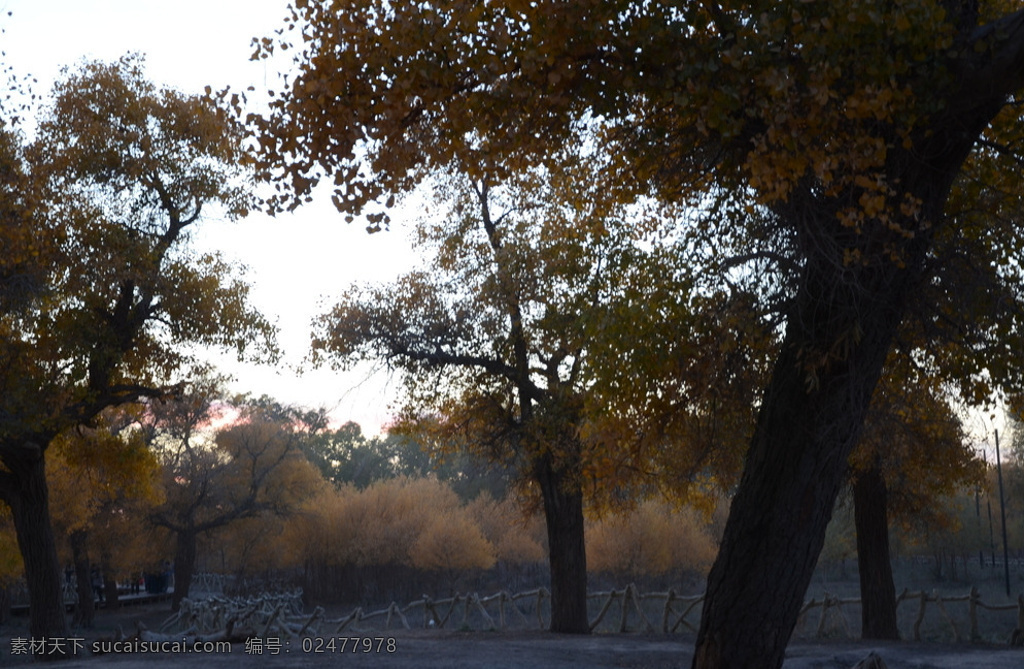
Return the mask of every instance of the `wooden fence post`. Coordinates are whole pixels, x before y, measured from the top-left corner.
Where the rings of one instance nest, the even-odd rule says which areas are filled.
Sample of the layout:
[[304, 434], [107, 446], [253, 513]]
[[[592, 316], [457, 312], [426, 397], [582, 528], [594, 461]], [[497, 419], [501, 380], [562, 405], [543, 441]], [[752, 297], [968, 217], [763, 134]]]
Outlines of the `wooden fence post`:
[[642, 597], [635, 585], [632, 585], [632, 599], [640, 619], [646, 632], [650, 633], [654, 631], [654, 629], [647, 617], [642, 606]]
[[1011, 635], [1010, 640], [1010, 646], [1024, 646], [1024, 594], [1018, 596], [1017, 605], [1018, 619], [1016, 628]]
[[977, 642], [981, 640], [978, 621], [978, 605], [980, 594], [976, 586], [972, 586], [969, 597], [970, 641]]
[[946, 610], [941, 596], [936, 588], [933, 592], [933, 597], [939, 610], [950, 626], [952, 630], [954, 638], [954, 642], [960, 642], [960, 634], [952, 618]]
[[829, 608], [832, 604], [832, 597], [829, 593], [825, 593], [823, 597], [822, 610], [816, 632], [816, 636], [820, 638], [824, 637], [825, 631], [826, 618]]
[[684, 625], [692, 631], [696, 633], [697, 629], [686, 620], [686, 616], [697, 606], [703, 603], [705, 595], [701, 595], [694, 600], [683, 612], [674, 626], [673, 626], [671, 631], [674, 632], [678, 629], [680, 625]]
[[920, 627], [923, 621], [925, 614], [928, 597], [927, 593], [925, 591], [921, 591], [919, 595], [921, 599], [918, 615], [913, 627], [913, 636], [915, 641], [921, 641], [920, 631]]
[[609, 592], [604, 604], [593, 622], [591, 622], [590, 627], [592, 632], [601, 622], [617, 597], [617, 593], [614, 589]]
[[670, 588], [667, 594], [665, 606], [663, 610], [662, 623], [662, 632], [667, 634], [669, 630], [668, 624], [670, 615], [673, 611], [671, 605], [675, 597], [675, 590]]
[[621, 614], [619, 632], [624, 633], [627, 628], [628, 608], [629, 596], [632, 586], [630, 583], [623, 592], [621, 607]]

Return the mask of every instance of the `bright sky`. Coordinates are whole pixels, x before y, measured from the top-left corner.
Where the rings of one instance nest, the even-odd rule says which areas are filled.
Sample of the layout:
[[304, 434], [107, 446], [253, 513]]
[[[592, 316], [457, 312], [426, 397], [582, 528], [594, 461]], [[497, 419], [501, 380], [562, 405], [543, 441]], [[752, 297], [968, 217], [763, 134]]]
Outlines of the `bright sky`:
[[[240, 222], [208, 221], [198, 241], [204, 248], [218, 248], [230, 259], [247, 266], [255, 304], [281, 327], [280, 342], [286, 352], [286, 363], [275, 368], [237, 365], [231, 356], [218, 359], [218, 364], [238, 379], [233, 390], [269, 395], [285, 402], [330, 409], [337, 421], [356, 420], [371, 434], [388, 420], [390, 399], [398, 382], [365, 371], [343, 375], [323, 369], [299, 375], [294, 370], [308, 352], [311, 318], [328, 309], [351, 282], [386, 280], [410, 265], [413, 257], [397, 220], [392, 231], [369, 236], [358, 222], [347, 226], [325, 197], [292, 214], [273, 218], [255, 214]], [[38, 78], [38, 92], [46, 92], [62, 67], [86, 58], [113, 61], [131, 50], [145, 53], [149, 78], [158, 84], [200, 94], [206, 85], [244, 90], [250, 84], [261, 90], [276, 85], [278, 74], [265, 64], [249, 62], [251, 38], [269, 36], [283, 24], [288, 0], [0, 0], [0, 49], [18, 74], [30, 74]]]

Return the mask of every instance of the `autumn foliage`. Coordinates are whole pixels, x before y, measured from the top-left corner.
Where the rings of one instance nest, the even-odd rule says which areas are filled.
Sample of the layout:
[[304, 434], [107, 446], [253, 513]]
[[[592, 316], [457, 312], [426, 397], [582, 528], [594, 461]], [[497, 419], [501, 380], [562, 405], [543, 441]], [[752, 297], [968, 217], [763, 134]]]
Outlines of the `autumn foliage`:
[[717, 552], [716, 540], [709, 533], [706, 520], [694, 509], [678, 509], [661, 500], [645, 500], [632, 509], [606, 515], [592, 521], [588, 530], [588, 552], [590, 568], [594, 571], [611, 573], [621, 582], [643, 582], [644, 578], [656, 577], [671, 573], [677, 577], [686, 573], [706, 573]]
[[[948, 331], [967, 345], [960, 378], [980, 378], [979, 351], [997, 349], [1021, 321], [1001, 306], [1019, 273], [1002, 248], [1019, 255], [1018, 231], [988, 236], [975, 211], [995, 211], [1019, 194], [1019, 107], [1013, 102], [1024, 83], [1024, 14], [1016, 3], [929, 2], [628, 2], [612, 0], [505, 2], [381, 3], [355, 0], [344, 3], [296, 1], [280, 34], [256, 42], [257, 59], [288, 49], [295, 64], [265, 113], [248, 118], [261, 141], [256, 156], [258, 173], [277, 187], [273, 209], [298, 207], [320, 181], [331, 181], [337, 209], [350, 214], [367, 210], [378, 227], [396, 198], [439, 174], [460, 169], [472, 178], [519, 173], [560, 160], [553, 148], [568, 145], [587, 127], [608, 162], [602, 173], [628, 195], [649, 187], [659, 196], [712, 214], [700, 220], [715, 255], [737, 238], [744, 251], [734, 260], [753, 274], [767, 258], [782, 276], [780, 334], [718, 559], [711, 572], [693, 667], [780, 666], [806, 588], [875, 389], [901, 326], [916, 313], [943, 330], [943, 315], [953, 314]], [[959, 286], [952, 276], [987, 278], [966, 311], [951, 311], [944, 297]], [[995, 362], [993, 380], [1012, 392], [1018, 366]], [[1014, 188], [962, 188], [983, 173], [1003, 176]], [[956, 255], [1001, 269], [976, 272]], [[987, 302], [995, 307], [985, 315], [970, 307]], [[772, 295], [769, 276], [756, 295]]]

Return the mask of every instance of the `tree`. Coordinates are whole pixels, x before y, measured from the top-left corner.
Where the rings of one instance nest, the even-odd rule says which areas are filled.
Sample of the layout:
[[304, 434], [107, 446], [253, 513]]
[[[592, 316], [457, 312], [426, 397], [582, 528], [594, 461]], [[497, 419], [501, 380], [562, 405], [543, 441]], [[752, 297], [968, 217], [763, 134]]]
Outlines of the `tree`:
[[247, 304], [247, 285], [231, 277], [232, 268], [216, 255], [198, 255], [187, 249], [188, 231], [209, 209], [234, 218], [250, 204], [241, 167], [240, 133], [225, 114], [200, 98], [157, 88], [145, 80], [140, 57], [128, 56], [114, 64], [88, 63], [65, 73], [39, 116], [35, 139], [25, 147], [9, 132], [2, 134], [4, 234], [8, 236], [0, 272], [8, 279], [2, 302], [0, 403], [0, 498], [11, 508], [30, 594], [30, 633], [34, 638], [68, 636], [45, 474], [45, 455], [53, 439], [73, 426], [90, 423], [107, 407], [171, 393], [192, 362], [186, 345], [273, 350], [273, 327]]
[[[661, 211], [618, 203], [583, 146], [563, 146], [558, 164], [496, 180], [490, 173], [473, 180], [460, 175], [435, 180], [440, 211], [427, 213], [417, 229], [432, 270], [415, 272], [390, 285], [351, 292], [321, 323], [313, 347], [344, 366], [360, 359], [384, 360], [403, 371], [410, 390], [405, 423], [444, 442], [471, 445], [514, 470], [540, 499], [548, 531], [554, 631], [588, 633], [590, 628], [586, 613], [586, 567], [583, 508], [584, 491], [601, 491], [595, 480], [620, 491], [636, 483], [632, 474], [649, 473], [655, 463], [667, 460], [659, 446], [681, 436], [677, 417], [691, 408], [679, 396], [697, 396], [706, 388], [697, 356], [666, 345], [624, 364], [625, 347], [634, 345], [633, 329], [656, 329], [668, 315], [696, 341], [703, 332], [683, 318], [691, 302], [682, 286], [690, 279], [660, 240], [646, 234]], [[631, 375], [644, 377], [642, 398], [660, 397], [665, 403], [650, 419], [665, 421], [655, 430], [637, 407], [592, 402], [608, 384]], [[695, 447], [676, 459], [680, 481], [705, 473], [708, 452]], [[659, 385], [669, 371], [692, 372]], [[642, 274], [643, 299], [633, 293]], [[668, 235], [668, 222], [656, 225]], [[647, 430], [651, 439], [636, 437]]]
[[8, 623], [11, 613], [11, 601], [10, 590], [24, 572], [24, 568], [21, 557], [17, 549], [17, 543], [14, 528], [9, 513], [4, 509], [0, 509], [0, 552], [0, 623]]
[[[608, 131], [601, 145], [617, 158], [623, 180], [655, 181], [667, 198], [688, 198], [700, 207], [714, 196], [771, 211], [773, 226], [743, 229], [768, 252], [788, 243], [796, 250], [797, 278], [786, 310], [785, 333], [768, 382], [717, 561], [711, 571], [693, 666], [780, 666], [864, 417], [899, 325], [931, 279], [944, 242], [968, 230], [946, 214], [950, 191], [969, 158], [984, 165], [986, 174], [1017, 173], [1012, 143], [971, 155], [979, 140], [1017, 133], [1021, 125], [1010, 97], [1024, 85], [1024, 13], [998, 2], [979, 10], [973, 2], [784, 2], [650, 3], [592, 0], [579, 3], [410, 3], [399, 7], [368, 2], [296, 4], [289, 23], [300, 29], [257, 44], [257, 56], [281, 46], [296, 47], [296, 71], [266, 117], [254, 120], [261, 133], [259, 168], [279, 184], [278, 206], [299, 204], [323, 175], [334, 176], [336, 205], [349, 210], [412, 187], [431, 168], [458, 153], [467, 132], [482, 132], [473, 164], [517, 165], [542, 161], [582, 118], [604, 119]], [[710, 234], [724, 236], [744, 219], [729, 218]], [[989, 248], [1004, 241], [998, 234], [975, 238]]]
[[319, 476], [303, 456], [292, 424], [269, 421], [259, 410], [241, 416], [235, 423], [218, 431], [211, 444], [193, 432], [198, 423], [209, 419], [209, 413], [193, 410], [211, 404], [208, 397], [186, 398], [185, 403], [194, 409], [170, 413], [182, 416], [194, 423], [173, 425], [164, 439], [160, 433], [161, 424], [156, 425], [156, 441], [163, 467], [165, 502], [150, 514], [150, 522], [171, 532], [175, 541], [173, 610], [177, 610], [182, 599], [187, 597], [194, 572], [199, 537], [241, 520], [263, 516], [286, 516], [296, 512], [304, 499], [315, 491]]
[[53, 523], [60, 536], [65, 537], [70, 545], [79, 598], [74, 613], [74, 624], [91, 628], [94, 618], [92, 568], [97, 566], [114, 588], [105, 588], [104, 596], [109, 608], [117, 601], [116, 575], [142, 562], [131, 560], [139, 524], [149, 508], [160, 502], [159, 471], [156, 459], [145, 443], [140, 430], [133, 428], [137, 418], [131, 410], [106, 410], [100, 417], [95, 428], [74, 428], [58, 436], [53, 442], [48, 473], [48, 484], [54, 504]]
[[906, 524], [923, 515], [933, 519], [940, 501], [965, 488], [978, 485], [983, 474], [981, 465], [968, 445], [959, 420], [943, 389], [940, 375], [926, 375], [913, 366], [911, 354], [892, 354], [886, 366], [886, 372], [874, 393], [860, 442], [849, 458], [862, 606], [862, 638], [898, 639], [895, 587], [891, 567], [889, 545], [889, 517]]

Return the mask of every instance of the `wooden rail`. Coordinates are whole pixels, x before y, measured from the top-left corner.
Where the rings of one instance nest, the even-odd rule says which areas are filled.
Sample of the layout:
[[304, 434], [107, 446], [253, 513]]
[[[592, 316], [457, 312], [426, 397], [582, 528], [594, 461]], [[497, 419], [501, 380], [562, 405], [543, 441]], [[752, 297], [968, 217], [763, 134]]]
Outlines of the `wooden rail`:
[[[962, 631], [946, 607], [947, 603], [967, 603], [969, 628], [966, 638], [973, 642], [982, 641], [982, 636], [979, 630], [978, 613], [980, 609], [995, 611], [1017, 611], [1016, 626], [1007, 639], [1013, 645], [1024, 645], [1024, 595], [1019, 595], [1015, 603], [996, 605], [984, 603], [977, 588], [973, 586], [968, 594], [956, 596], [943, 596], [936, 590], [911, 592], [905, 588], [896, 599], [897, 610], [903, 602], [918, 600], [917, 613], [912, 626], [911, 635], [914, 641], [921, 641], [921, 630], [929, 603], [933, 604], [949, 628], [954, 642], [965, 640]], [[820, 607], [821, 611], [816, 630], [816, 636], [821, 637], [826, 636], [831, 622], [837, 617], [846, 637], [852, 636], [842, 606], [861, 603], [861, 598], [839, 598], [826, 593], [820, 601], [812, 599], [805, 603], [800, 612], [799, 622], [814, 608]], [[830, 613], [836, 615], [830, 618]]]
[[[418, 612], [424, 629], [469, 628], [475, 615], [478, 628], [507, 630], [513, 620], [528, 628], [542, 629], [546, 628], [545, 605], [552, 595], [543, 587], [519, 593], [499, 592], [483, 597], [476, 593], [460, 594], [436, 600], [426, 595], [404, 606], [392, 602], [386, 607], [370, 611], [358, 607], [345, 617], [328, 621], [319, 607], [311, 616], [301, 612], [301, 592], [233, 599], [218, 597], [195, 601], [183, 600], [181, 610], [165, 622], [160, 631], [208, 634], [226, 628], [254, 630], [257, 635], [299, 636], [319, 634], [322, 627], [337, 634], [362, 622], [381, 620], [385, 629], [391, 629], [393, 625], [411, 629], [410, 619]], [[642, 593], [631, 583], [624, 588], [589, 593], [588, 598], [601, 603], [590, 625], [592, 631], [613, 616], [613, 630], [671, 634], [684, 630], [695, 632], [704, 595], [682, 596], [673, 591]], [[1016, 628], [1008, 635], [1011, 644], [1024, 646], [1024, 595], [1020, 595], [1015, 603], [996, 605], [984, 603], [976, 587], [966, 595], [944, 596], [935, 591], [902, 592], [897, 598], [897, 606], [917, 600], [917, 609], [910, 636], [919, 642], [928, 606], [933, 605], [949, 628], [953, 641], [981, 641], [978, 616], [980, 609], [995, 611], [1016, 611]], [[854, 636], [842, 608], [861, 603], [860, 598], [841, 598], [826, 593], [821, 600], [811, 598], [801, 609], [798, 627], [815, 608], [821, 609], [815, 631], [815, 636], [824, 637], [837, 627], [846, 638]], [[967, 630], [962, 630], [946, 605], [967, 603]], [[530, 604], [533, 611], [523, 611], [522, 603]], [[645, 606], [647, 602], [658, 602], [657, 607]], [[661, 614], [656, 618], [650, 615], [653, 609]], [[615, 612], [619, 623], [614, 625]]]

